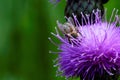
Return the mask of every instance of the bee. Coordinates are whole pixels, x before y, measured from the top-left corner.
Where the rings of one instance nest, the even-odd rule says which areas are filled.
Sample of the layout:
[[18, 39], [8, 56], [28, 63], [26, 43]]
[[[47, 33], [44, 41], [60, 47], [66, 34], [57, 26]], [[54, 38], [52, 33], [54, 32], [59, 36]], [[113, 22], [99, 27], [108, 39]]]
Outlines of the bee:
[[57, 21], [58, 27], [60, 30], [61, 32], [62, 30], [62, 34], [63, 33], [68, 37], [70, 37], [77, 38], [79, 35], [77, 28], [72, 24], [68, 22], [67, 22], [63, 24], [62, 24], [58, 22]]
[[63, 24], [62, 24], [58, 22], [57, 21], [58, 27], [60, 30], [61, 32], [62, 30], [62, 32], [67, 38], [69, 42], [69, 43], [73, 43], [73, 40], [76, 39], [81, 36], [77, 28], [77, 27], [72, 24], [68, 22], [67, 22]]

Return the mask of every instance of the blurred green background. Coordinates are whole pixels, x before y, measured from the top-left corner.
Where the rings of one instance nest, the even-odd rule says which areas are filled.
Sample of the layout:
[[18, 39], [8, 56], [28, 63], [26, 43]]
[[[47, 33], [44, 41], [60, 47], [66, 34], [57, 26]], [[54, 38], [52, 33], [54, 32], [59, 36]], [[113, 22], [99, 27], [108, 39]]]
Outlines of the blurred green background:
[[[47, 38], [51, 36], [50, 32], [55, 32], [54, 28], [56, 25], [56, 20], [59, 20], [60, 22], [64, 22], [64, 14], [65, 0], [63, 0], [59, 3], [56, 5], [51, 4], [48, 0], [0, 0], [0, 80], [65, 80], [64, 78], [60, 77], [56, 77], [56, 72], [57, 68], [54, 68], [53, 65], [54, 65], [53, 60], [58, 56], [55, 54], [50, 54], [48, 50], [57, 51], [57, 47], [50, 43], [49, 39]], [[114, 7], [120, 10], [120, 0], [111, 0], [104, 6], [108, 9], [107, 13], [109, 17], [112, 11]], [[58, 40], [53, 37], [52, 38], [58, 42]]]

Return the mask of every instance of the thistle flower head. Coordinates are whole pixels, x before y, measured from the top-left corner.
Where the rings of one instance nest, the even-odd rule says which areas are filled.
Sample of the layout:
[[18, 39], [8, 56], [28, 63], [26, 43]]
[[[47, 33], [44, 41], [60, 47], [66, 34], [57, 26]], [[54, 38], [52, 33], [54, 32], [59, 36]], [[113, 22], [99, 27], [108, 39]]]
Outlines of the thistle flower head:
[[[113, 11], [111, 18], [109, 22], [108, 23], [105, 19], [104, 22], [99, 15], [99, 11], [98, 11], [94, 13], [95, 15], [95, 21], [97, 21], [93, 24], [89, 21], [89, 17], [88, 20], [88, 21], [86, 25], [80, 25], [78, 20], [77, 20], [75, 15], [73, 15], [74, 17], [74, 21], [71, 20], [71, 18], [68, 18], [68, 22], [66, 22], [70, 25], [62, 24], [58, 22], [58, 26], [65, 36], [63, 37], [61, 37], [57, 30], [57, 34], [51, 33], [55, 36], [61, 41], [61, 45], [58, 46], [60, 51], [58, 55], [59, 55], [58, 57], [57, 64], [59, 68], [58, 71], [58, 75], [60, 72], [60, 75], [67, 77], [65, 78], [76, 77], [80, 77], [81, 79], [82, 80], [117, 80], [116, 75], [119, 75], [120, 73], [120, 28], [115, 26], [117, 25], [119, 21], [119, 17], [116, 14], [117, 14], [117, 10], [115, 16], [114, 18], [113, 15], [115, 11]], [[75, 37], [71, 34], [76, 34], [76, 36]], [[71, 26], [75, 26], [73, 27], [71, 29]], [[67, 33], [64, 31], [68, 31]], [[113, 18], [113, 21], [110, 21], [112, 20]], [[84, 15], [83, 18], [84, 20]], [[72, 31], [74, 32], [71, 32]]]

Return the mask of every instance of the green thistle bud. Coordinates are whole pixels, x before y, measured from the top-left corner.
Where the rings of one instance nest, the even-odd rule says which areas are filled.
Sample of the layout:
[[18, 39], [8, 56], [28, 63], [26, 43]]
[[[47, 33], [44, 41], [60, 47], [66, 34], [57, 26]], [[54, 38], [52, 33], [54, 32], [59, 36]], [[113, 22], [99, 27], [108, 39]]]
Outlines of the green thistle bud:
[[[90, 18], [92, 18], [94, 24], [95, 15], [94, 17], [94, 13], [93, 15], [92, 12], [93, 10], [97, 10], [97, 9], [101, 10], [101, 17], [102, 17], [104, 13], [104, 9], [103, 4], [109, 1], [107, 0], [67, 0], [67, 4], [65, 10], [65, 16], [68, 17], [72, 17], [73, 13], [77, 16], [77, 18], [81, 25], [82, 23], [82, 18], [81, 11], [85, 17], [85, 13], [86, 14], [90, 15]], [[85, 22], [83, 19], [83, 24], [85, 24]]]

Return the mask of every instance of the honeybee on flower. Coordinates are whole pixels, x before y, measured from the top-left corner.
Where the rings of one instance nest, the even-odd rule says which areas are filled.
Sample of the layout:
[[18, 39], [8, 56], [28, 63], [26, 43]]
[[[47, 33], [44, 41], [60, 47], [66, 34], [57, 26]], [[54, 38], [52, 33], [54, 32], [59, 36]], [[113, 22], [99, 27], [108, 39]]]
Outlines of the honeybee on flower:
[[60, 24], [62, 23], [57, 22], [59, 29], [68, 37], [72, 37], [77, 38], [79, 35], [77, 28], [72, 24], [68, 23], [68, 22], [64, 24]]

